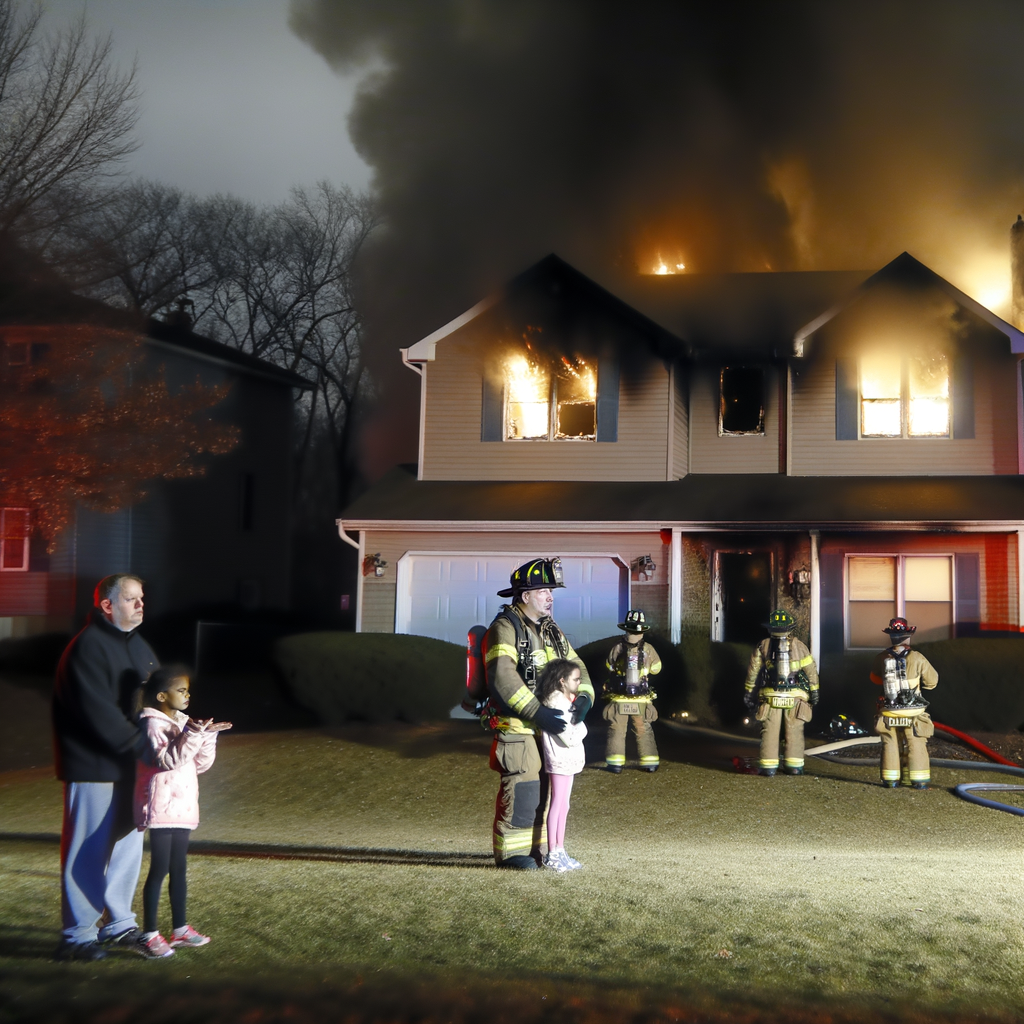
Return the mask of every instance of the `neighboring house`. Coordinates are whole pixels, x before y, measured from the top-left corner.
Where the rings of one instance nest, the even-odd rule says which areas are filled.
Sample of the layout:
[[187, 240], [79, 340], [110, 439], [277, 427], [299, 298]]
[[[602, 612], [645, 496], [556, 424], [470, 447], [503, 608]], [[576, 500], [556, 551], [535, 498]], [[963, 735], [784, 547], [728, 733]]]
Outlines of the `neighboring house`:
[[462, 643], [469, 625], [491, 621], [512, 567], [531, 555], [562, 556], [567, 589], [556, 593], [555, 616], [577, 645], [613, 634], [627, 607], [642, 608], [656, 627], [676, 640], [691, 629], [717, 640], [754, 640], [774, 606], [790, 608], [816, 654], [880, 647], [888, 620], [899, 613], [917, 623], [919, 639], [1021, 630], [1024, 509], [1021, 369], [1024, 335], [905, 253], [874, 274], [814, 272], [642, 277], [618, 299], [551, 255], [490, 299], [402, 352], [405, 363], [421, 375], [419, 464], [394, 470], [344, 512], [338, 529], [363, 555], [356, 624], [362, 631], [418, 633]]
[[[202, 457], [205, 475], [187, 479], [154, 481], [144, 502], [109, 515], [79, 508], [74, 524], [63, 532], [50, 555], [43, 539], [33, 533], [31, 510], [5, 507], [0, 510], [0, 637], [69, 630], [81, 622], [91, 605], [95, 581], [111, 572], [130, 571], [146, 579], [147, 619], [217, 605], [247, 608], [286, 607], [289, 602], [293, 389], [310, 386], [301, 377], [195, 333], [179, 318], [177, 322], [150, 321], [143, 329], [146, 362], [163, 368], [171, 389], [193, 383], [231, 385], [226, 399], [211, 410], [212, 417], [240, 428], [240, 444], [227, 455]], [[129, 323], [125, 315], [68, 293], [42, 274], [28, 279], [11, 274], [0, 258], [0, 355], [5, 365], [45, 357], [45, 349], [32, 338], [62, 323], [104, 324], [122, 329]]]

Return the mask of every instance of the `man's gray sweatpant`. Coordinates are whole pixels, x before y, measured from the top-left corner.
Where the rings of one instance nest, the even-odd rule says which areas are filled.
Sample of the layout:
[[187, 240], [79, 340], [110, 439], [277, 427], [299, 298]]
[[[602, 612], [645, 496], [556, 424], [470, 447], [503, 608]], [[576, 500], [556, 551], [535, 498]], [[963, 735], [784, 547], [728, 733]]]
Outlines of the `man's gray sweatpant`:
[[[66, 782], [64, 788], [64, 813], [61, 844], [63, 937], [66, 942], [81, 943], [110, 938], [137, 926], [132, 904], [141, 866], [144, 833], [134, 828], [126, 816], [126, 802], [132, 795], [120, 785], [108, 782]], [[99, 931], [98, 922], [106, 910], [109, 921]]]

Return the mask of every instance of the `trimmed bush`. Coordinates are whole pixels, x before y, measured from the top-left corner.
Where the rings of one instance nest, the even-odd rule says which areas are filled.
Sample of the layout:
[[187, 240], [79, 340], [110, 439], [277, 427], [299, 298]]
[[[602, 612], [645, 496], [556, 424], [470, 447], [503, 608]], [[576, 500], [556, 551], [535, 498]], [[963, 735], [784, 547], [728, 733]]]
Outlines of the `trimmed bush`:
[[461, 701], [465, 682], [465, 651], [462, 646], [419, 636], [400, 634], [317, 632], [283, 638], [274, 645], [274, 658], [297, 702], [314, 712], [325, 725], [337, 725], [352, 720], [379, 722], [397, 719], [411, 723], [447, 719], [451, 708]]

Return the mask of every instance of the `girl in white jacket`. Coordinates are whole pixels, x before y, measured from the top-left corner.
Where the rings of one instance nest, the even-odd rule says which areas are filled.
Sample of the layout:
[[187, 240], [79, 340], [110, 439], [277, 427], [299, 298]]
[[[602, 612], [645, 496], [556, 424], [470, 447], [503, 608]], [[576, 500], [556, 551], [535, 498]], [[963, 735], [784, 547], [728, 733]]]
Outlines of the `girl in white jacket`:
[[[199, 825], [198, 774], [207, 771], [215, 759], [217, 733], [230, 728], [232, 723], [190, 719], [186, 713], [190, 700], [190, 672], [183, 665], [156, 669], [137, 692], [138, 722], [148, 741], [149, 750], [137, 765], [134, 810], [137, 829], [150, 829], [150, 869], [143, 890], [143, 935], [144, 955], [151, 958], [171, 956], [175, 947], [204, 945], [211, 940], [191, 927], [186, 920], [186, 859], [190, 832]], [[162, 882], [168, 874], [173, 930], [169, 943], [160, 933], [156, 922]]]
[[559, 711], [567, 723], [564, 731], [557, 734], [541, 732], [542, 753], [550, 784], [550, 801], [547, 819], [548, 852], [544, 860], [545, 867], [560, 873], [582, 867], [580, 862], [568, 856], [564, 849], [565, 826], [574, 776], [583, 770], [585, 759], [583, 741], [588, 732], [585, 723], [573, 721], [571, 708], [580, 684], [580, 668], [575, 662], [563, 659], [557, 659], [548, 663], [538, 677], [536, 695], [543, 705]]

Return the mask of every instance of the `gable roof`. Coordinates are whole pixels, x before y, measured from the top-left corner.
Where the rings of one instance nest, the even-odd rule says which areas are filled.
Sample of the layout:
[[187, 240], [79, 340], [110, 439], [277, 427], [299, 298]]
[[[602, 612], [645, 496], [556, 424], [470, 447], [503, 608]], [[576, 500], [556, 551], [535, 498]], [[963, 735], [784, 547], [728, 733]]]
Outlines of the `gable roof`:
[[1010, 343], [1010, 351], [1015, 354], [1024, 353], [1024, 333], [1004, 320], [933, 271], [905, 251], [861, 283], [858, 289], [838, 302], [798, 329], [793, 336], [794, 349], [798, 355], [802, 354], [807, 339], [824, 326], [849, 305], [852, 300], [871, 288], [881, 284], [896, 284], [902, 287], [918, 290], [925, 288], [936, 288], [947, 294], [959, 305], [968, 310], [1006, 336]]
[[188, 325], [151, 318], [143, 324], [136, 314], [74, 293], [56, 273], [40, 260], [8, 241], [0, 240], [0, 325], [43, 326], [58, 324], [84, 324], [141, 334], [147, 343], [177, 350], [194, 357], [284, 385], [308, 390], [314, 386], [305, 378], [262, 359], [193, 332]]
[[617, 320], [650, 340], [655, 351], [663, 355], [677, 354], [682, 348], [680, 338], [660, 324], [607, 290], [554, 254], [550, 254], [510, 281], [502, 291], [487, 298], [413, 345], [401, 350], [405, 363], [418, 363], [434, 360], [437, 343], [499, 304], [505, 303], [529, 313], [550, 317], [572, 305], [599, 310], [613, 320]]

